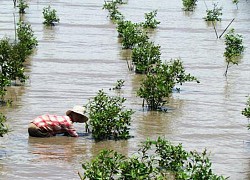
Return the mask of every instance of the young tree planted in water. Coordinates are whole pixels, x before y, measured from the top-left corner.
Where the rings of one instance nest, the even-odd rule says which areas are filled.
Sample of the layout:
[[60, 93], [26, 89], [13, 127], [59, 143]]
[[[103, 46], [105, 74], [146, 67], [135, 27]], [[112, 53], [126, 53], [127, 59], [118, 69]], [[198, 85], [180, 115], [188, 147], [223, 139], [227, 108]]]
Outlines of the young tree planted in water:
[[20, 49], [20, 53], [23, 55], [20, 54], [21, 58], [21, 61], [24, 62], [27, 57], [32, 54], [33, 50], [35, 49], [38, 44], [38, 41], [37, 41], [31, 26], [30, 24], [22, 21], [21, 20], [18, 24], [17, 33], [18, 41], [18, 45]]
[[114, 22], [123, 20], [124, 18], [124, 17], [118, 9], [118, 5], [121, 4], [126, 4], [121, 0], [116, 0], [114, 1], [104, 1], [103, 9], [107, 9], [109, 11], [109, 15], [107, 16], [111, 19], [110, 20], [114, 21]]
[[11, 71], [11, 67], [9, 66], [10, 62], [12, 49], [12, 45], [10, 43], [8, 38], [4, 38], [0, 40], [0, 99], [1, 104], [5, 102], [4, 97], [6, 94], [6, 87], [10, 85], [11, 81], [10, 80], [9, 74]]
[[151, 110], [161, 110], [162, 108], [165, 104], [167, 100], [167, 99], [171, 94], [176, 84], [182, 85], [184, 82], [191, 81], [196, 81], [198, 84], [199, 82], [195, 77], [190, 75], [191, 74], [186, 74], [186, 73], [181, 60], [179, 59], [174, 59], [176, 60], [172, 60], [168, 63], [160, 63], [147, 74], [145, 79], [142, 81], [141, 85], [142, 86], [138, 89], [137, 94], [139, 97], [143, 98], [143, 107], [144, 105], [144, 100], [146, 101], [148, 109]]
[[121, 39], [121, 43], [123, 48], [126, 49], [133, 49], [138, 43], [142, 43], [148, 41], [149, 37], [147, 36], [146, 32], [144, 32], [140, 24], [133, 23], [130, 21], [119, 21], [117, 24], [118, 37], [122, 38]]
[[53, 10], [50, 5], [48, 6], [43, 8], [43, 12], [44, 20], [43, 24], [50, 26], [54, 26], [56, 24], [54, 23], [59, 23], [60, 20], [58, 16], [57, 17], [57, 12], [54, 8]]
[[197, 4], [197, 0], [182, 0], [183, 6], [183, 10], [186, 11], [193, 11], [195, 8]]
[[151, 69], [153, 65], [154, 65], [161, 62], [160, 57], [161, 56], [160, 47], [159, 45], [155, 46], [153, 42], [149, 42], [147, 41], [143, 43], [139, 43], [133, 48], [132, 53], [132, 62], [134, 63], [135, 67], [135, 72], [138, 73], [147, 73], [149, 69]]
[[243, 39], [242, 35], [236, 34], [234, 29], [232, 28], [225, 36], [225, 41], [224, 41], [226, 46], [225, 49], [224, 56], [226, 60], [227, 65], [225, 73], [225, 76], [227, 76], [228, 69], [230, 64], [234, 64], [238, 65], [240, 57], [244, 51], [245, 47], [244, 49], [243, 43]]
[[147, 13], [146, 12], [144, 16], [145, 18], [145, 22], [142, 23], [143, 28], [150, 28], [155, 29], [160, 22], [155, 19], [155, 18], [157, 14], [157, 10], [154, 10], [154, 11]]
[[[242, 116], [243, 115], [249, 119], [250, 117], [250, 96], [247, 101], [246, 106], [242, 112]], [[248, 129], [250, 129], [250, 124], [248, 124]]]
[[221, 16], [222, 16], [222, 12], [220, 11], [222, 11], [222, 7], [218, 7], [218, 3], [213, 3], [213, 9], [209, 10], [209, 9], [206, 10], [207, 16], [202, 19], [205, 19], [205, 21], [213, 21], [211, 22], [221, 21], [220, 15]]
[[25, 9], [27, 9], [29, 7], [25, 0], [19, 0], [17, 8], [18, 7], [19, 8], [19, 12], [20, 14], [24, 14], [25, 13]]
[[225, 180], [226, 178], [215, 174], [212, 169], [212, 164], [210, 160], [206, 149], [200, 153], [196, 151], [188, 151], [184, 150], [181, 144], [175, 145], [163, 138], [159, 137], [157, 140], [153, 140], [149, 139], [141, 143], [140, 147], [137, 152], [131, 157], [127, 157], [115, 151], [105, 149], [100, 152], [93, 160], [89, 162], [85, 162], [82, 166], [84, 172], [83, 176], [79, 173], [81, 180], [111, 179], [116, 180], [122, 179], [135, 180], [141, 180], [150, 179], [157, 180], [174, 179], [183, 180], [192, 179], [221, 180]]
[[125, 81], [121, 79], [117, 80], [117, 81], [114, 88], [112, 89], [115, 90], [119, 90], [123, 87], [121, 86], [124, 86], [124, 83]]
[[239, 0], [232, 0], [233, 4], [235, 4], [237, 9], [238, 9], [238, 6]]
[[3, 137], [3, 135], [9, 132], [9, 128], [8, 127], [5, 123], [6, 123], [6, 118], [7, 120], [6, 116], [4, 116], [1, 112], [0, 114], [0, 137]]
[[118, 96], [110, 96], [102, 90], [100, 90], [97, 95], [92, 99], [91, 99], [87, 105], [87, 108], [89, 112], [89, 121], [90, 129], [92, 129], [92, 135], [95, 140], [114, 139], [126, 139], [130, 137], [129, 132], [129, 126], [131, 121], [131, 117], [134, 112], [130, 109], [131, 110], [126, 110], [124, 105], [123, 104], [126, 100], [125, 98]]

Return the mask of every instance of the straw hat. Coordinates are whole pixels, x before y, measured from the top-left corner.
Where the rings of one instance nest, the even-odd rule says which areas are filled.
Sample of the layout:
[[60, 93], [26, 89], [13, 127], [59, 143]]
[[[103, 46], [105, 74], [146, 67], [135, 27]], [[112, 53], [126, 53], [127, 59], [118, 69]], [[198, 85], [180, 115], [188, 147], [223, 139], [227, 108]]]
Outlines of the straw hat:
[[78, 114], [81, 115], [82, 118], [78, 120], [80, 121], [77, 122], [83, 123], [81, 122], [86, 122], [88, 119], [88, 117], [83, 114], [86, 113], [86, 109], [82, 106], [76, 105], [78, 106], [74, 106], [73, 109], [68, 110], [66, 113], [66, 115], [69, 115], [73, 112]]

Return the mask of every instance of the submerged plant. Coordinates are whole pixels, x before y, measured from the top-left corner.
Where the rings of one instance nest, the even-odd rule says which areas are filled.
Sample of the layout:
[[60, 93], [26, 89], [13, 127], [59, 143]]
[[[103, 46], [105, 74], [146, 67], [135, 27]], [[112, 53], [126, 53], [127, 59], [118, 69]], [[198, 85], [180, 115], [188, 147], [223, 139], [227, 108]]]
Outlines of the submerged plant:
[[43, 12], [44, 20], [43, 24], [47, 25], [54, 26], [56, 22], [59, 22], [60, 20], [56, 13], [58, 12], [54, 9], [51, 9], [51, 8], [50, 4], [48, 7], [44, 7]]
[[139, 44], [135, 46], [132, 51], [132, 61], [135, 65], [135, 72], [138, 73], [147, 73], [150, 68], [154, 65], [161, 62], [160, 57], [161, 56], [160, 47], [159, 45], [155, 46], [153, 42], [149, 42], [147, 41], [143, 43], [137, 43]]
[[107, 9], [109, 11], [109, 15], [107, 16], [111, 19], [110, 20], [117, 22], [115, 21], [120, 21], [124, 19], [124, 17], [118, 9], [118, 4], [126, 4], [121, 0], [117, 0], [113, 1], [104, 1], [103, 9]]
[[25, 9], [29, 7], [25, 0], [19, 0], [19, 3], [17, 7], [19, 7], [19, 12], [20, 14], [24, 14], [25, 13]]
[[84, 170], [84, 175], [79, 175], [82, 180], [108, 179], [117, 180], [121, 179], [138, 180], [152, 179], [155, 180], [174, 179], [183, 180], [191, 179], [222, 180], [226, 179], [225, 177], [216, 175], [211, 168], [212, 164], [210, 161], [207, 151], [205, 149], [201, 154], [196, 151], [189, 151], [184, 150], [181, 144], [175, 145], [163, 138], [160, 137], [156, 140], [147, 139], [146, 141], [142, 142], [136, 154], [131, 157], [127, 157], [115, 151], [103, 149], [91, 162], [87, 162], [81, 165]]
[[138, 43], [142, 43], [147, 41], [149, 38], [146, 33], [145, 33], [140, 25], [140, 24], [133, 23], [130, 21], [120, 21], [116, 24], [118, 25], [117, 27], [118, 35], [121, 39], [122, 47], [125, 49], [133, 49]]
[[145, 13], [145, 22], [142, 23], [143, 28], [150, 28], [155, 29], [160, 22], [155, 19], [155, 18], [157, 14], [157, 10], [154, 10], [154, 11], [147, 13]]
[[222, 13], [222, 7], [218, 7], [218, 4], [217, 3], [213, 3], [213, 7], [214, 6], [212, 10], [206, 10], [207, 15], [204, 19], [206, 20], [204, 21], [211, 21], [215, 22], [217, 21], [221, 21], [220, 15], [221, 17]]
[[166, 100], [171, 94], [176, 84], [182, 85], [184, 82], [191, 81], [195, 81], [199, 82], [195, 77], [185, 73], [185, 70], [180, 59], [174, 59], [176, 60], [172, 60], [168, 63], [161, 63], [157, 64], [155, 68], [152, 69], [152, 72], [148, 71], [150, 72], [146, 75], [146, 78], [142, 81], [141, 86], [137, 92], [137, 95], [142, 98], [143, 98], [143, 103], [145, 99], [149, 110], [158, 110], [162, 108], [166, 102]]
[[117, 81], [114, 88], [112, 89], [120, 90], [122, 87], [123, 85], [124, 87], [124, 83], [125, 81], [121, 79], [117, 80]]
[[182, 0], [183, 6], [184, 6], [183, 10], [186, 11], [193, 11], [195, 8], [197, 4], [197, 0]]
[[131, 110], [126, 110], [123, 104], [126, 100], [125, 98], [118, 96], [109, 96], [102, 90], [100, 90], [97, 95], [92, 99], [90, 101], [87, 105], [87, 107], [89, 111], [89, 118], [90, 118], [89, 122], [93, 137], [97, 140], [112, 139], [126, 139], [130, 137], [129, 132], [129, 127], [131, 119], [131, 117], [134, 112]]
[[18, 24], [17, 33], [18, 39], [18, 43], [21, 49], [22, 48], [23, 48], [22, 51], [23, 56], [21, 60], [23, 63], [27, 57], [28, 56], [32, 54], [34, 47], [35, 49], [38, 44], [38, 40], [37, 42], [35, 35], [34, 37], [34, 31], [32, 29], [30, 24], [22, 21], [21, 20]]
[[[242, 112], [242, 116], [243, 115], [249, 119], [250, 117], [250, 96], [247, 101], [246, 106]], [[250, 124], [248, 124], [248, 129], [250, 129]]]
[[236, 34], [234, 29], [232, 28], [225, 36], [225, 45], [226, 45], [224, 54], [225, 60], [226, 58], [227, 65], [225, 73], [225, 77], [227, 74], [227, 72], [230, 64], [234, 64], [238, 65], [239, 61], [239, 58], [242, 54], [244, 52], [243, 39], [242, 35]]
[[6, 118], [7, 120], [6, 116], [4, 116], [1, 112], [0, 114], [0, 137], [3, 137], [3, 135], [9, 132], [9, 128], [8, 127], [5, 123], [6, 123]]

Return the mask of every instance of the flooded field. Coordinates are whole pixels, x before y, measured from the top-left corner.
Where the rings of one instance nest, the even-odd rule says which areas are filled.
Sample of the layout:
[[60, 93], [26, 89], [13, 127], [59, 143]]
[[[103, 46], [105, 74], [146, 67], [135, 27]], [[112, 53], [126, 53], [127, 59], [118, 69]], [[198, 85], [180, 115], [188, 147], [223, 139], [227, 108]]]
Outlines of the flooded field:
[[[0, 179], [6, 180], [17, 179], [25, 180], [42, 179], [49, 179], [53, 180], [62, 179], [79, 179], [77, 172], [82, 172], [81, 164], [89, 160], [104, 148], [111, 148], [129, 156], [137, 151], [139, 143], [149, 137], [153, 139], [162, 136], [174, 143], [182, 143], [185, 149], [201, 151], [206, 148], [211, 154], [214, 172], [226, 176], [233, 180], [250, 179], [250, 132], [247, 128], [248, 121], [241, 113], [245, 106], [250, 90], [250, 2], [243, 0], [238, 4], [238, 10], [232, 2], [226, 0], [218, 1], [223, 8], [222, 22], [217, 24], [217, 30], [220, 35], [234, 17], [235, 19], [231, 26], [243, 37], [243, 43], [246, 48], [242, 59], [239, 65], [230, 66], [227, 78], [223, 75], [226, 68], [226, 63], [223, 55], [225, 47], [223, 38], [217, 40], [213, 27], [205, 22], [203, 18], [206, 14], [206, 6], [211, 9], [213, 1], [198, 1], [197, 7], [193, 13], [185, 13], [182, 9], [182, 1], [162, 0], [130, 0], [119, 9], [126, 18], [134, 22], [143, 22], [145, 13], [158, 9], [157, 20], [161, 22], [157, 29], [150, 33], [151, 40], [160, 45], [163, 61], [168, 61], [172, 58], [181, 58], [187, 71], [198, 78], [201, 83], [185, 83], [181, 88], [181, 93], [174, 93], [168, 105], [170, 109], [167, 113], [142, 111], [142, 99], [136, 96], [136, 90], [140, 87], [141, 77], [128, 70], [126, 61], [129, 57], [128, 53], [122, 49], [117, 37], [116, 26], [107, 18], [108, 12], [102, 9], [104, 1], [98, 0], [28, 0], [29, 7], [23, 18], [31, 25], [39, 44], [35, 52], [27, 61], [27, 74], [30, 78], [24, 86], [9, 87], [8, 95], [13, 101], [13, 107], [1, 107], [0, 111], [7, 116], [9, 125], [12, 131], [0, 139]], [[90, 135], [84, 134], [84, 127], [77, 124], [75, 126], [82, 136], [78, 138], [63, 137], [59, 136], [46, 139], [32, 138], [28, 136], [27, 129], [29, 122], [37, 116], [46, 113], [62, 115], [76, 104], [83, 105], [101, 89], [111, 93], [116, 93], [108, 89], [113, 87], [118, 79], [124, 79], [125, 83], [120, 94], [126, 98], [126, 107], [135, 110], [130, 133], [134, 137], [125, 141], [112, 141], [94, 142]], [[14, 39], [13, 13], [19, 11], [14, 9], [12, 0], [0, 0], [0, 38], [7, 36]], [[54, 27], [44, 27], [43, 22], [42, 8], [49, 5], [56, 10], [61, 22]]]

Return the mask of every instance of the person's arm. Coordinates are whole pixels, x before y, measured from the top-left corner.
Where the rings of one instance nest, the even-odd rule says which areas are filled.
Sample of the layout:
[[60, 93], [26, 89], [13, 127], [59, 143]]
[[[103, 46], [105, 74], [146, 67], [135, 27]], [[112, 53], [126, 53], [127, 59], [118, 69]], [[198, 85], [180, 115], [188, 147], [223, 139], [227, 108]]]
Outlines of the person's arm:
[[78, 135], [75, 128], [74, 129], [73, 125], [69, 125], [66, 129], [67, 132], [70, 136], [74, 137], [78, 137]]

